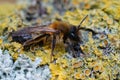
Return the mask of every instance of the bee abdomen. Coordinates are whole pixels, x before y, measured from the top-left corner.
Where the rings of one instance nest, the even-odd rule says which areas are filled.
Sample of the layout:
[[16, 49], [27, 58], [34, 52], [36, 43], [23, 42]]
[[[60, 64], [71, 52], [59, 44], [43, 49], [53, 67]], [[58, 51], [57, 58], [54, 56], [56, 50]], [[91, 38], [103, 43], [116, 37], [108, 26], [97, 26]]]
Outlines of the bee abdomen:
[[13, 41], [14, 41], [18, 42], [22, 44], [26, 41], [33, 38], [32, 37], [30, 34], [23, 34], [21, 35], [15, 35], [17, 36], [13, 35], [12, 36]]

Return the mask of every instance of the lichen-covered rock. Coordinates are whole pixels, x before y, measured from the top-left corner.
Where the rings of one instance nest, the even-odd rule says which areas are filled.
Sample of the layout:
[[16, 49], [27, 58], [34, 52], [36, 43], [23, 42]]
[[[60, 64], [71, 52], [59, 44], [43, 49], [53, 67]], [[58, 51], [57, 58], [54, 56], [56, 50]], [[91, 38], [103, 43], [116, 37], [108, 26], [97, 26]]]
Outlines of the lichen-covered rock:
[[3, 80], [49, 80], [51, 76], [49, 68], [47, 65], [45, 66], [40, 67], [41, 60], [40, 58], [36, 58], [35, 61], [30, 61], [32, 60], [25, 55], [23, 55], [21, 54], [15, 62], [14, 62], [12, 58], [7, 50], [3, 51], [0, 49], [0, 79]]
[[[80, 80], [78, 79], [85, 80], [120, 80], [120, 25], [120, 0], [85, 0], [25, 0], [18, 0], [18, 4], [16, 5], [8, 4], [3, 5], [5, 4], [0, 5], [0, 59], [0, 80], [50, 80]], [[92, 35], [92, 33], [88, 31], [84, 31], [80, 30], [81, 32], [81, 37], [83, 42], [81, 46], [80, 46], [85, 54], [77, 58], [73, 58], [72, 55], [68, 54], [65, 50], [64, 47], [65, 49], [64, 43], [60, 40], [59, 39], [57, 43], [54, 52], [55, 55], [53, 57], [54, 60], [52, 64], [50, 61], [51, 45], [44, 45], [42, 48], [38, 46], [40, 45], [35, 45], [33, 44], [28, 51], [26, 51], [22, 48], [22, 45], [16, 42], [12, 42], [12, 40], [10, 34], [12, 32], [20, 29], [21, 28], [35, 25], [36, 26], [43, 24], [50, 23], [55, 20], [61, 20], [76, 26], [80, 24], [81, 19], [86, 15], [88, 15], [88, 18], [82, 23], [81, 27], [83, 27], [91, 29], [102, 34]], [[34, 8], [37, 1], [42, 3], [42, 7], [40, 4], [39, 7], [41, 6], [40, 10], [37, 9], [39, 8]], [[44, 15], [44, 10], [48, 12], [48, 13]], [[31, 18], [33, 20], [26, 20], [26, 18], [30, 19]], [[50, 39], [47, 43], [51, 43]], [[39, 11], [41, 11], [39, 16]], [[56, 3], [55, 5], [52, 3]], [[3, 51], [1, 51], [2, 48]]]

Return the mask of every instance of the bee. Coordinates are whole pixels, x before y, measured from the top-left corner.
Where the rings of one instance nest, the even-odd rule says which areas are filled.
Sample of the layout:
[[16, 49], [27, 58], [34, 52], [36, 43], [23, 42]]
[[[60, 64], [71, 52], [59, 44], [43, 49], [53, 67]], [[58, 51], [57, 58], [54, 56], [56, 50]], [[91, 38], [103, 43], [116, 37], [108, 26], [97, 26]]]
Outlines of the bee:
[[41, 44], [46, 41], [50, 36], [51, 40], [51, 55], [50, 53], [51, 59], [54, 54], [54, 50], [56, 45], [56, 40], [57, 40], [56, 38], [60, 36], [60, 40], [61, 38], [62, 40], [65, 45], [66, 50], [70, 53], [73, 53], [74, 57], [80, 56], [81, 53], [84, 53], [80, 47], [80, 43], [82, 42], [81, 39], [80, 33], [81, 34], [79, 30], [83, 30], [90, 31], [94, 34], [98, 34], [98, 33], [90, 29], [87, 29], [83, 27], [81, 27], [81, 25], [83, 22], [88, 16], [87, 14], [81, 21], [79, 25], [77, 26], [75, 26], [60, 20], [56, 21], [54, 21], [54, 22], [47, 25], [44, 25], [32, 27], [26, 27], [14, 32], [12, 32], [12, 37], [13, 41], [15, 41], [20, 43], [24, 46], [23, 47], [29, 46], [33, 44]]

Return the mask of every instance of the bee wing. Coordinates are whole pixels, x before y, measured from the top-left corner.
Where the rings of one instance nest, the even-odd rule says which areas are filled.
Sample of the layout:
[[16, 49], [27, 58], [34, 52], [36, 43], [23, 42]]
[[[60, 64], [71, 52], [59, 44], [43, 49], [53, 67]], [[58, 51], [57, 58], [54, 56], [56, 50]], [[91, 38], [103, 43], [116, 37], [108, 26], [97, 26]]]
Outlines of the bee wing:
[[20, 30], [16, 31], [12, 33], [12, 37], [13, 41], [15, 41], [23, 44], [25, 42], [32, 39], [35, 39], [40, 36], [46, 34], [56, 33], [57, 31], [57, 30], [50, 28], [46, 26], [47, 27], [27, 27]]
[[[32, 29], [32, 28], [29, 29], [29, 33], [32, 33], [33, 38], [29, 40], [28, 40], [25, 42], [24, 42], [23, 46], [30, 45], [31, 44], [38, 43], [48, 36], [49, 35], [53, 33], [56, 33], [58, 31], [52, 28], [46, 27], [37, 27], [35, 28]], [[37, 34], [38, 34], [37, 36], [33, 36]]]
[[17, 31], [13, 32], [12, 33], [13, 36], [17, 36], [15, 35], [20, 36], [23, 34], [31, 34], [29, 35], [34, 34], [47, 33], [51, 32], [52, 33], [58, 32], [55, 30], [56, 29], [50, 28], [46, 26], [47, 27], [26, 27]]
[[58, 31], [52, 28], [46, 27], [34, 27], [36, 28], [31, 28], [29, 31], [29, 33], [39, 34], [40, 33], [56, 33]]

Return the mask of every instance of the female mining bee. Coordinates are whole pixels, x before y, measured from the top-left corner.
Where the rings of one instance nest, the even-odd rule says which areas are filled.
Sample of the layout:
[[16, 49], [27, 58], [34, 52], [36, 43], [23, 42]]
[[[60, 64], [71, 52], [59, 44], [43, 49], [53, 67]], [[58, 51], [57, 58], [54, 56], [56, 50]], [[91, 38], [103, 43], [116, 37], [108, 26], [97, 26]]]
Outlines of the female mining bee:
[[48, 24], [50, 25], [45, 25], [33, 27], [26, 27], [17, 31], [13, 32], [12, 33], [12, 37], [13, 41], [15, 41], [20, 43], [24, 46], [23, 47], [29, 46], [33, 44], [36, 44], [46, 42], [43, 40], [47, 39], [46, 40], [50, 37], [51, 39], [51, 59], [52, 59], [53, 54], [55, 46], [56, 46], [56, 37], [59, 37], [60, 35], [60, 39], [61, 38], [63, 42], [66, 46], [65, 46], [68, 52], [72, 52], [73, 56], [76, 57], [80, 56], [80, 53], [84, 53], [83, 52], [80, 47], [81, 40], [80, 31], [78, 30], [83, 30], [90, 31], [94, 34], [96, 34], [98, 33], [90, 29], [88, 29], [81, 27], [81, 25], [85, 19], [86, 19], [88, 15], [86, 15], [81, 21], [79, 25], [77, 26], [72, 25], [68, 23], [61, 21], [62, 20], [56, 21], [55, 22]]

